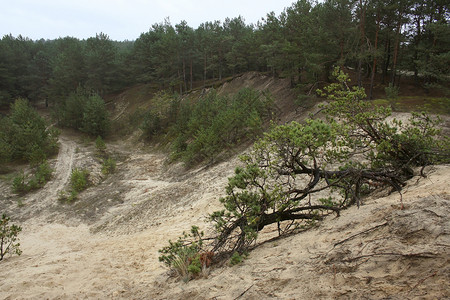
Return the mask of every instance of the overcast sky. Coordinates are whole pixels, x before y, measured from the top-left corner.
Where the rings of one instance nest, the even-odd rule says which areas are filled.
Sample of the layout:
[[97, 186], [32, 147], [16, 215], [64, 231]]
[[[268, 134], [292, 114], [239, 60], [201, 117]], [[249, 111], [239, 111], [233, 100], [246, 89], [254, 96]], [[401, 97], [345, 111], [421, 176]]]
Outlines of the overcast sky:
[[211, 0], [0, 0], [0, 37], [9, 34], [16, 36], [20, 35], [36, 40], [43, 38], [48, 39], [70, 36], [82, 39], [92, 37], [101, 32], [108, 34], [112, 40], [136, 40], [142, 32], [147, 32], [153, 24], [163, 22], [167, 16], [173, 26], [183, 20], [187, 21], [188, 25], [196, 29], [202, 22], [219, 20], [223, 22], [226, 17], [233, 18], [241, 15], [245, 20], [247, 24], [255, 23], [272, 10], [278, 16], [285, 7], [291, 6], [294, 0], [223, 0], [219, 1]]

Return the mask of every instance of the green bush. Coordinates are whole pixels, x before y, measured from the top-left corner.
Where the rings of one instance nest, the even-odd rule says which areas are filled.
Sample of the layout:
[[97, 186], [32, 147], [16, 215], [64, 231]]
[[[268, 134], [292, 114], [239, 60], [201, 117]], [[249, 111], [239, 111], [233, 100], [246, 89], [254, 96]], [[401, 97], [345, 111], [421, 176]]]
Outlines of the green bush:
[[70, 203], [74, 202], [77, 198], [78, 197], [78, 193], [76, 191], [72, 190], [68, 192], [62, 190], [58, 192], [58, 200], [63, 203]]
[[0, 116], [0, 168], [2, 168], [4, 162], [5, 163], [11, 161], [13, 156], [14, 150], [13, 146], [10, 141], [10, 134], [12, 134], [12, 128], [11, 123], [9, 118]]
[[96, 94], [92, 94], [88, 99], [83, 109], [83, 113], [82, 124], [80, 130], [93, 136], [105, 136], [108, 131], [110, 126], [109, 115], [104, 102], [102, 98]]
[[106, 145], [104, 141], [101, 136], [98, 136], [95, 141], [95, 147], [98, 152], [102, 154], [105, 153], [106, 149]]
[[99, 95], [82, 88], [78, 88], [77, 91], [69, 95], [65, 101], [57, 105], [55, 112], [55, 116], [60, 125], [79, 130], [93, 136], [104, 136], [108, 131], [110, 126], [109, 115], [103, 100]]
[[21, 232], [22, 228], [14, 224], [11, 225], [9, 224], [10, 218], [3, 214], [2, 213], [2, 217], [0, 221], [0, 261], [3, 260], [4, 256], [9, 253], [12, 254], [16, 254], [20, 256], [23, 253], [20, 249], [20, 244], [17, 237], [20, 232]]
[[115, 173], [114, 172], [116, 168], [116, 161], [114, 158], [110, 157], [106, 151], [106, 145], [104, 141], [101, 136], [98, 136], [96, 140], [95, 141], [95, 146], [97, 151], [100, 155], [101, 156], [99, 157], [103, 159], [102, 163], [102, 167], [101, 171], [103, 175], [107, 175], [113, 173]]
[[236, 265], [241, 263], [246, 257], [246, 255], [244, 254], [241, 255], [238, 251], [234, 252], [230, 259], [230, 264], [232, 265]]
[[62, 190], [58, 192], [58, 200], [63, 203], [65, 202], [70, 203], [74, 202], [77, 198], [79, 193], [84, 190], [89, 186], [89, 171], [85, 169], [80, 169], [76, 168], [72, 170], [70, 181], [70, 187], [69, 191], [64, 191]]
[[44, 161], [36, 167], [35, 167], [33, 175], [27, 182], [27, 178], [23, 173], [17, 176], [13, 179], [12, 188], [15, 193], [23, 194], [40, 188], [44, 186], [52, 177], [53, 170], [52, 170], [47, 162], [48, 161]]
[[37, 182], [40, 187], [44, 186], [52, 177], [53, 170], [49, 165], [47, 161], [43, 161], [37, 168], [34, 177], [35, 177]]
[[32, 177], [28, 182], [27, 184], [28, 190], [29, 191], [35, 190], [39, 188], [40, 187], [35, 177]]
[[164, 141], [169, 141], [172, 152], [170, 156], [172, 160], [183, 160], [188, 166], [205, 160], [211, 160], [221, 153], [246, 139], [254, 139], [261, 134], [264, 121], [270, 117], [273, 100], [268, 94], [250, 89], [243, 89], [232, 97], [218, 95], [214, 90], [194, 102], [189, 99], [182, 99], [176, 95], [171, 96], [166, 93], [158, 93], [152, 100], [152, 106], [143, 116], [143, 120], [140, 127], [143, 131], [143, 137], [150, 139], [158, 138], [164, 136]]
[[393, 85], [391, 84], [393, 83], [389, 83], [389, 86], [385, 88], [386, 97], [389, 99], [394, 99], [398, 98], [399, 92], [399, 88]]
[[[270, 118], [270, 114], [273, 103], [273, 99], [269, 95], [250, 89], [243, 89], [232, 97], [222, 96], [213, 91], [193, 104], [189, 109], [183, 110], [189, 112], [188, 117], [178, 121], [173, 127], [171, 131], [176, 133], [176, 137], [172, 145], [172, 157], [183, 159], [188, 165], [202, 161], [213, 159], [220, 153], [240, 143], [243, 139], [248, 138], [254, 139], [262, 133], [263, 120]], [[189, 104], [181, 104], [180, 109], [184, 106]]]
[[72, 170], [70, 181], [71, 189], [76, 192], [78, 193], [84, 190], [88, 187], [89, 182], [88, 179], [89, 175], [89, 171], [85, 169], [81, 169], [75, 168], [76, 169]]
[[143, 137], [150, 140], [167, 132], [170, 127], [178, 121], [178, 117], [184, 118], [181, 114], [181, 101], [179, 96], [175, 94], [172, 95], [166, 92], [158, 92], [152, 99], [151, 106], [148, 110], [142, 113], [141, 116], [136, 116], [142, 118], [140, 126], [143, 132]]
[[116, 168], [116, 160], [110, 157], [103, 160], [102, 168], [102, 172], [104, 175], [108, 175], [109, 174], [114, 173], [114, 172]]
[[160, 116], [156, 113], [150, 111], [145, 114], [144, 119], [142, 123], [141, 128], [143, 130], [144, 136], [148, 139], [150, 139], [155, 136], [161, 132], [163, 128], [162, 127], [161, 120]]
[[199, 232], [198, 227], [193, 226], [189, 234], [183, 232], [183, 237], [178, 239], [178, 241], [174, 242], [169, 241], [169, 245], [159, 250], [160, 254], [159, 260], [177, 272], [178, 275], [185, 281], [187, 281], [201, 272], [203, 266], [200, 258], [203, 242], [202, 238], [203, 236], [203, 232]]
[[22, 172], [22, 174], [15, 177], [14, 177], [12, 185], [13, 191], [20, 194], [25, 193], [29, 190], [27, 183], [25, 181], [25, 176]]
[[55, 114], [59, 124], [63, 126], [79, 130], [82, 127], [84, 107], [85, 107], [89, 97], [88, 91], [80, 87], [78, 87], [76, 91], [72, 93], [66, 98], [64, 102], [58, 104], [55, 109]]
[[59, 134], [58, 130], [48, 128], [44, 120], [30, 105], [26, 99], [17, 99], [11, 106], [11, 114], [1, 119], [0, 124], [0, 161], [21, 160], [26, 160], [36, 165], [44, 161], [47, 157], [56, 153], [58, 149], [57, 138]]
[[47, 159], [47, 156], [43, 149], [38, 146], [36, 144], [31, 147], [31, 151], [27, 154], [27, 159], [30, 163], [31, 166], [36, 166], [38, 165]]

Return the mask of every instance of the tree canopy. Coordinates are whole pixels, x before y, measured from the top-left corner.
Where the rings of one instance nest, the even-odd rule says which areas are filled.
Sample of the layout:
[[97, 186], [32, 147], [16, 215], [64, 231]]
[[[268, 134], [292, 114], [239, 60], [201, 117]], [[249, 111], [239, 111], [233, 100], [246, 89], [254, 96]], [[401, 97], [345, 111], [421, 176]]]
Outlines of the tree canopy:
[[30, 105], [26, 99], [17, 99], [11, 106], [11, 114], [6, 117], [0, 117], [0, 123], [1, 127], [0, 136], [0, 162], [5, 162], [11, 160], [24, 160], [33, 163], [38, 163], [46, 159], [47, 157], [56, 153], [58, 149], [57, 139], [58, 135], [58, 131], [53, 128], [48, 128], [45, 121]]
[[328, 0], [318, 3], [308, 0], [298, 0], [288, 7], [278, 16], [270, 12], [256, 24], [246, 24], [242, 17], [228, 18], [223, 21], [207, 21], [195, 29], [183, 21], [173, 26], [168, 19], [153, 25], [133, 41], [114, 42], [104, 32], [85, 40], [69, 37], [52, 40], [33, 41], [21, 36], [6, 35], [0, 41], [0, 104], [7, 105], [19, 97], [28, 98], [31, 102], [47, 100], [57, 103], [62, 101], [80, 86], [91, 89], [101, 95], [116, 91], [135, 83], [157, 83], [162, 88], [168, 88], [183, 93], [193, 87], [193, 82], [202, 82], [206, 85], [208, 79], [218, 79], [247, 71], [265, 71], [273, 75], [290, 78], [293, 86], [324, 80], [331, 74], [334, 65], [349, 66], [357, 70], [359, 85], [364, 76], [372, 78], [371, 87], [377, 82], [384, 84], [398, 85], [400, 75], [409, 72], [414, 75], [418, 83], [428, 88], [435, 87], [448, 94], [450, 34], [449, 20], [450, 12], [447, 2], [438, 0], [427, 1], [411, 0]]

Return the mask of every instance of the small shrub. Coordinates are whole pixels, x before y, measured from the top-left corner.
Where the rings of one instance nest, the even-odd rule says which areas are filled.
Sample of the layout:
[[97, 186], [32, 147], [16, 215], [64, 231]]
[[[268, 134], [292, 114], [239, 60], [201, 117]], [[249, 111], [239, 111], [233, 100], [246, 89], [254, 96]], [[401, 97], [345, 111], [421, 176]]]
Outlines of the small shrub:
[[3, 214], [0, 222], [0, 262], [7, 253], [21, 255], [22, 251], [20, 249], [20, 244], [17, 237], [20, 232], [21, 232], [22, 228], [14, 224], [9, 225], [10, 218]]
[[85, 169], [81, 169], [75, 168], [72, 172], [70, 182], [72, 191], [79, 192], [83, 191], [87, 188], [89, 183], [88, 179], [89, 175], [89, 171]]
[[32, 178], [28, 181], [27, 186], [28, 191], [30, 191], [35, 190], [39, 188], [39, 185], [35, 177]]
[[389, 99], [394, 99], [398, 98], [399, 92], [399, 88], [395, 86], [390, 83], [388, 87], [385, 87], [386, 98], [387, 97]]
[[72, 172], [70, 180], [70, 188], [67, 192], [62, 190], [58, 192], [58, 200], [62, 203], [73, 203], [77, 199], [79, 192], [85, 190], [89, 185], [89, 171], [85, 169], [81, 169], [75, 168]]
[[102, 172], [104, 175], [108, 175], [109, 174], [114, 173], [116, 166], [116, 160], [112, 158], [108, 158], [103, 160], [102, 168]]
[[102, 154], [105, 153], [106, 149], [106, 145], [104, 141], [101, 136], [98, 136], [95, 141], [95, 146], [97, 151]]
[[[0, 131], [0, 173], [6, 172], [6, 168], [4, 164], [5, 163], [11, 161], [14, 149], [13, 149], [12, 145], [11, 145], [1, 137], [2, 133]], [[4, 128], [0, 121], [0, 128]]]
[[96, 136], [103, 136], [109, 131], [110, 125], [109, 115], [107, 110], [103, 99], [99, 95], [95, 94], [89, 97], [83, 109], [83, 113], [82, 124], [80, 130], [91, 135]]
[[78, 194], [76, 191], [72, 190], [68, 192], [62, 190], [58, 192], [58, 200], [63, 203], [73, 203], [77, 198]]
[[196, 275], [200, 273], [202, 269], [202, 264], [200, 260], [200, 254], [196, 254], [190, 261], [188, 259], [189, 264], [187, 270], [190, 274]]
[[57, 105], [55, 112], [56, 118], [59, 124], [63, 126], [70, 127], [78, 130], [82, 126], [83, 118], [83, 112], [89, 97], [89, 92], [85, 89], [78, 87], [76, 91], [72, 93], [63, 101]]
[[50, 167], [46, 161], [44, 161], [35, 168], [33, 177], [26, 182], [27, 177], [23, 174], [16, 176], [13, 180], [12, 188], [15, 193], [23, 194], [38, 189], [42, 187], [51, 179], [53, 170]]
[[62, 202], [65, 202], [67, 199], [67, 192], [63, 190], [59, 190], [57, 194], [58, 194], [58, 200]]
[[306, 94], [302, 94], [306, 92], [304, 90], [303, 93], [299, 94], [295, 100], [294, 98], [294, 103], [296, 106], [295, 111], [296, 109], [296, 112], [300, 111], [302, 109], [306, 109], [314, 105], [314, 101], [315, 97], [312, 95]]
[[189, 280], [193, 277], [199, 274], [202, 270], [201, 250], [203, 243], [202, 236], [203, 238], [203, 232], [199, 232], [198, 227], [192, 226], [190, 234], [183, 233], [183, 237], [181, 237], [175, 242], [169, 241], [169, 245], [159, 250], [161, 254], [159, 260], [174, 270], [185, 282]]
[[334, 207], [336, 204], [333, 200], [331, 196], [327, 198], [321, 198], [317, 200], [323, 205], [329, 207]]
[[36, 166], [45, 161], [47, 157], [46, 158], [46, 154], [42, 148], [35, 144], [36, 145], [33, 145], [30, 152], [26, 155], [27, 159], [30, 163], [31, 166]]
[[25, 176], [22, 172], [22, 174], [17, 176], [13, 179], [12, 187], [14, 192], [17, 193], [23, 193], [27, 192], [28, 188], [27, 184], [25, 182]]
[[39, 187], [43, 187], [52, 177], [53, 170], [50, 167], [47, 161], [44, 161], [37, 167], [35, 175], [35, 178]]
[[247, 255], [245, 254], [240, 254], [241, 253], [237, 252], [238, 251], [234, 252], [230, 259], [230, 264], [232, 265], [236, 265], [241, 263], [245, 259]]
[[60, 134], [61, 133], [59, 129], [54, 127], [52, 127], [48, 129], [49, 135], [48, 141], [47, 152], [46, 153], [48, 157], [58, 154], [59, 149], [59, 145], [58, 138]]
[[141, 128], [144, 132], [144, 136], [148, 139], [150, 139], [161, 132], [162, 129], [161, 120], [160, 116], [156, 113], [150, 111], [148, 112], [147, 112], [144, 118], [144, 120], [141, 126]]
[[12, 144], [10, 142], [10, 136], [12, 133], [12, 124], [11, 120], [7, 117], [3, 117], [0, 113], [0, 129], [1, 127], [0, 134], [0, 172], [1, 172], [4, 165], [4, 163], [11, 161], [14, 153], [14, 148]]

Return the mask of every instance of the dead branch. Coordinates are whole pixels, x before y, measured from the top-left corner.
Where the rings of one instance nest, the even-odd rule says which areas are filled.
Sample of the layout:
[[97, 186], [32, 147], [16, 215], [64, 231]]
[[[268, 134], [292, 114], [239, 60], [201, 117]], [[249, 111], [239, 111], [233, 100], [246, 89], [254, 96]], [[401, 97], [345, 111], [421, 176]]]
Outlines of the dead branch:
[[359, 235], [364, 234], [380, 227], [384, 226], [388, 224], [388, 222], [386, 222], [381, 224], [380, 224], [363, 231], [353, 235], [349, 237], [334, 244], [333, 248], [334, 248], [338, 245], [343, 243], [354, 238]]
[[255, 285], [253, 284], [250, 286], [237, 297], [233, 299], [236, 300], [240, 298], [249, 290]]
[[439, 256], [433, 253], [426, 252], [420, 253], [409, 253], [405, 254], [401, 253], [393, 253], [387, 252], [385, 253], [375, 253], [364, 255], [358, 256], [351, 258], [343, 260], [341, 261], [344, 262], [351, 262], [362, 258], [378, 256], [398, 256], [412, 258], [410, 257], [429, 258], [434, 258], [439, 257]]
[[421, 284], [426, 280], [429, 278], [434, 277], [436, 274], [437, 276], [438, 270], [435, 271], [435, 272], [418, 281], [416, 285], [414, 285], [414, 287], [408, 292], [410, 293]]

